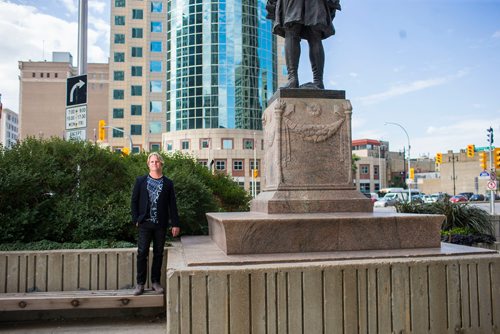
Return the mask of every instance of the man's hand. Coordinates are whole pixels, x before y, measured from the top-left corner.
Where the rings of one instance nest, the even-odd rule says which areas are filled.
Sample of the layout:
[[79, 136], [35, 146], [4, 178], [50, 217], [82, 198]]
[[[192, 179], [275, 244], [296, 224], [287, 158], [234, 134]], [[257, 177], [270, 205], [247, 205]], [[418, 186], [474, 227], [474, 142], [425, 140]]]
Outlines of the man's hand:
[[173, 237], [175, 237], [179, 236], [180, 232], [180, 227], [172, 227], [171, 232]]

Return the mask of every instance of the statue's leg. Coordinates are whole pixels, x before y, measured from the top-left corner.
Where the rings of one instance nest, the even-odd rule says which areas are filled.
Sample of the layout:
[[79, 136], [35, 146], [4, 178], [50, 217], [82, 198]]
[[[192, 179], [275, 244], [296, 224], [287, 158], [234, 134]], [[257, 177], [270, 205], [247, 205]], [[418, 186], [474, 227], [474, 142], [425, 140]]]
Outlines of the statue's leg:
[[299, 84], [298, 75], [298, 68], [301, 50], [300, 47], [300, 35], [301, 25], [297, 24], [293, 24], [285, 30], [285, 58], [288, 74], [288, 83], [282, 88], [298, 88]]
[[325, 57], [324, 53], [324, 49], [322, 43], [321, 35], [317, 32], [313, 32], [308, 40], [309, 48], [309, 56], [311, 64], [313, 76], [313, 84], [320, 89], [324, 89], [323, 77]]

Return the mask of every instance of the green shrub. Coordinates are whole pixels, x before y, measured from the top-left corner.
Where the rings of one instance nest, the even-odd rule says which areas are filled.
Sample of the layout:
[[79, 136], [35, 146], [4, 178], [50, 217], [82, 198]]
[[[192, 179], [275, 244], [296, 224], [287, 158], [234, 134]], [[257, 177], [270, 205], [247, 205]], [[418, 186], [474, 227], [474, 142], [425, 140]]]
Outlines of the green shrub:
[[[136, 154], [125, 157], [87, 142], [70, 142], [55, 138], [44, 140], [28, 138], [9, 150], [0, 147], [0, 243], [27, 243], [40, 242], [47, 247], [57, 247], [50, 243], [79, 243], [104, 239], [110, 242], [123, 241], [136, 243], [136, 229], [131, 225], [130, 208], [130, 197], [135, 178], [148, 172], [146, 163], [147, 153]], [[213, 175], [191, 157], [178, 153], [163, 155], [165, 159], [164, 174], [174, 180], [183, 234], [206, 234], [208, 230], [205, 213], [211, 211], [248, 210], [250, 196], [226, 175]]]
[[452, 203], [448, 201], [442, 201], [444, 202], [426, 203], [422, 204], [405, 202], [396, 204], [396, 208], [397, 212], [407, 213], [430, 214], [441, 214], [447, 216], [442, 226], [442, 231], [449, 231], [455, 229], [464, 229], [473, 234], [478, 234], [493, 235], [494, 233], [493, 227], [488, 212], [478, 207], [467, 204], [457, 203]]

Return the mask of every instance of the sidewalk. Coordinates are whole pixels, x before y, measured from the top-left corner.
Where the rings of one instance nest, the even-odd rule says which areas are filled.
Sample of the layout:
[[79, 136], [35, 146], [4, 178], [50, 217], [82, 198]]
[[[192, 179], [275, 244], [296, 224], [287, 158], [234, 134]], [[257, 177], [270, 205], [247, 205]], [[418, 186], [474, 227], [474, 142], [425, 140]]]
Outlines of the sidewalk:
[[155, 334], [166, 333], [166, 325], [165, 318], [145, 317], [141, 319], [88, 319], [66, 320], [51, 320], [8, 323], [0, 323], [0, 333], [11, 333], [13, 334], [28, 333], [46, 334], [51, 333], [76, 333], [95, 334], [100, 333], [115, 334], [128, 333]]

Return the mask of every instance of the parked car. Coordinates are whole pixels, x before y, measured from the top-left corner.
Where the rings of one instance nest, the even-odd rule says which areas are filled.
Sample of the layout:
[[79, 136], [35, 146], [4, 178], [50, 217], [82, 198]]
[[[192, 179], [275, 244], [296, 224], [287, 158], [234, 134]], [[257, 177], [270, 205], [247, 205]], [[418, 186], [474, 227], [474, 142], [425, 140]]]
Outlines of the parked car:
[[413, 195], [412, 198], [412, 202], [416, 203], [420, 203], [420, 204], [424, 203], [424, 196], [426, 195]]
[[469, 199], [469, 201], [483, 201], [485, 200], [485, 196], [481, 194], [473, 194]]
[[386, 195], [375, 202], [374, 205], [376, 207], [382, 207], [393, 206], [400, 201], [401, 201], [405, 200], [401, 193], [387, 193]]
[[444, 201], [444, 200], [446, 196], [444, 193], [433, 193], [435, 194], [425, 195], [424, 200], [425, 203], [432, 203], [440, 201]]
[[[485, 196], [485, 200], [488, 201], [490, 200], [490, 193], [487, 193]], [[500, 196], [499, 194], [495, 194], [495, 200], [500, 200]]]
[[463, 195], [456, 195], [450, 198], [450, 202], [455, 203], [464, 202], [468, 202], [467, 197]]
[[462, 195], [466, 197], [468, 201], [469, 200], [471, 200], [469, 199], [473, 196], [473, 192], [462, 192], [457, 195]]

